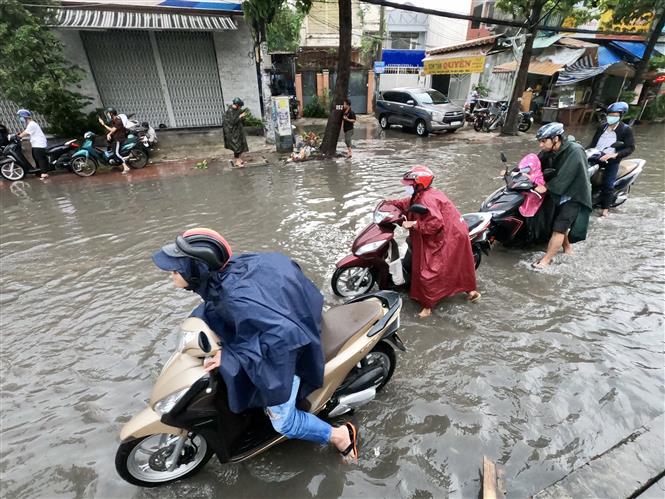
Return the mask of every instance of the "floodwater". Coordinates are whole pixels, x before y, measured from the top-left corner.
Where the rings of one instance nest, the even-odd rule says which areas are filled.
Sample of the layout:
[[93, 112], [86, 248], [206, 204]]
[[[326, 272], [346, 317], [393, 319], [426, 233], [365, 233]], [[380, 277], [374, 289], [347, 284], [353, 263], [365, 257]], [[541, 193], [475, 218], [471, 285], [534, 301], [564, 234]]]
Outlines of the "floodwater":
[[[63, 173], [44, 183], [34, 179], [15, 185], [1, 182], [2, 366], [1, 457], [3, 498], [65, 497], [170, 498], [229, 497], [356, 497], [375, 498], [477, 497], [483, 454], [503, 465], [509, 497], [524, 497], [545, 487], [664, 411], [663, 307], [665, 262], [663, 197], [665, 166], [664, 127], [654, 126], [637, 128], [638, 152], [648, 162], [627, 203], [605, 220], [593, 218], [588, 240], [575, 245], [575, 256], [558, 258], [551, 269], [537, 273], [528, 266], [541, 252], [495, 248], [477, 271], [482, 301], [469, 305], [461, 297], [444, 300], [429, 320], [415, 319], [418, 307], [405, 297], [400, 334], [409, 351], [399, 355], [394, 378], [377, 399], [354, 414], [363, 436], [359, 465], [343, 465], [335, 451], [304, 442], [287, 442], [241, 465], [221, 465], [214, 458], [195, 478], [157, 489], [140, 489], [123, 482], [115, 473], [114, 460], [120, 428], [146, 402], [153, 382], [173, 348], [176, 328], [198, 301], [191, 293], [171, 288], [169, 276], [153, 267], [149, 255], [185, 228], [204, 225], [222, 231], [237, 252], [278, 250], [294, 257], [325, 294], [327, 307], [342, 303], [331, 293], [329, 281], [336, 259], [345, 254], [380, 198], [401, 196], [400, 176], [409, 165], [428, 163], [437, 175], [436, 184], [465, 212], [477, 210], [484, 197], [498, 187], [499, 150], [515, 161], [536, 146], [532, 136], [474, 144], [443, 135], [423, 139], [395, 130], [358, 129], [354, 160], [231, 170], [224, 164], [200, 170], [187, 166], [148, 167], [125, 178], [117, 173], [81, 179]], [[577, 135], [588, 139], [591, 130], [580, 130]]]

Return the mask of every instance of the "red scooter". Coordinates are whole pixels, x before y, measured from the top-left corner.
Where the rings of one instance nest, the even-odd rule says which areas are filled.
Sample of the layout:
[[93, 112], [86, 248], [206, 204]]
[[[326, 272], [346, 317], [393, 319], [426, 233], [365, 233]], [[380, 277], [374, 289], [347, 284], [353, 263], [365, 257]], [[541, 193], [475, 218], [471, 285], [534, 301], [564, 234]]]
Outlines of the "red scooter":
[[[352, 297], [367, 293], [377, 281], [380, 289], [391, 289], [404, 285], [408, 286], [410, 281], [411, 261], [410, 241], [407, 237], [407, 248], [404, 257], [400, 257], [399, 246], [394, 237], [395, 228], [406, 220], [400, 210], [386, 201], [381, 201], [373, 212], [373, 221], [360, 232], [352, 244], [352, 253], [336, 263], [336, 269], [331, 280], [332, 289], [337, 296]], [[476, 268], [480, 265], [481, 253], [487, 254], [489, 247], [487, 232], [493, 216], [489, 213], [470, 213], [462, 216], [468, 227]], [[414, 204], [408, 210], [420, 214], [425, 214], [429, 211], [424, 205]]]

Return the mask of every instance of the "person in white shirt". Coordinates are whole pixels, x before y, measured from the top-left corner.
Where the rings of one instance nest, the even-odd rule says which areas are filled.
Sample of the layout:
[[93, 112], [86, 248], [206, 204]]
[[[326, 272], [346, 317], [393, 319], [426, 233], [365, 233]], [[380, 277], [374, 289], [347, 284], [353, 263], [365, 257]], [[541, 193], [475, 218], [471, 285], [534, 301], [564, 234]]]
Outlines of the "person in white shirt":
[[26, 129], [17, 135], [22, 138], [28, 136], [30, 137], [30, 141], [32, 148], [32, 155], [35, 162], [36, 170], [30, 173], [38, 174], [42, 180], [48, 178], [48, 173], [50, 166], [46, 154], [47, 140], [41, 128], [32, 118], [31, 112], [26, 109], [21, 109], [16, 112], [22, 124]]

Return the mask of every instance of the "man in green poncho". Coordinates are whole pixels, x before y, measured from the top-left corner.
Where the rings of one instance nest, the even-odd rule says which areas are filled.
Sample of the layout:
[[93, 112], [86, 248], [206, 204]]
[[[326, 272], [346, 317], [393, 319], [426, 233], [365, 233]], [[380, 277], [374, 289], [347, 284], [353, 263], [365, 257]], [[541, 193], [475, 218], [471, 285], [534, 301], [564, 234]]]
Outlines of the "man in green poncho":
[[223, 126], [224, 140], [224, 147], [234, 152], [234, 166], [239, 167], [244, 166], [244, 162], [241, 158], [242, 153], [249, 151], [243, 127], [242, 119], [244, 118], [246, 113], [241, 111], [244, 103], [241, 99], [237, 97], [233, 99], [232, 104], [227, 110], [224, 116]]
[[538, 262], [532, 265], [536, 268], [543, 268], [549, 265], [562, 246], [565, 254], [572, 254], [572, 243], [586, 239], [589, 218], [592, 208], [591, 186], [588, 176], [586, 155], [582, 146], [576, 142], [565, 140], [564, 135], [564, 127], [562, 123], [553, 122], [541, 127], [536, 134], [541, 150], [551, 158], [551, 166], [556, 172], [556, 176], [547, 181], [546, 186], [538, 186], [535, 190], [541, 194], [548, 191], [555, 206], [551, 237], [549, 241], [545, 256]]

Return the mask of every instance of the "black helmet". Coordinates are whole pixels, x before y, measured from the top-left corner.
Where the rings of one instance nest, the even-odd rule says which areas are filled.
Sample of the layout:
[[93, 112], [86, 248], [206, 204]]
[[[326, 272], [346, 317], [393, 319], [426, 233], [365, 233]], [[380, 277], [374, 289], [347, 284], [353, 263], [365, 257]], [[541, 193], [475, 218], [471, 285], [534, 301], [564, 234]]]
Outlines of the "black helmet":
[[232, 103], [237, 106], [239, 107], [243, 107], [244, 106], [244, 102], [241, 98], [237, 97], [233, 99]]
[[225, 239], [216, 231], [205, 228], [196, 228], [185, 231], [182, 235], [177, 236], [175, 242], [164, 246], [152, 256], [156, 265], [164, 270], [178, 270], [179, 266], [178, 260], [187, 257], [201, 261], [206, 264], [211, 271], [219, 271], [227, 264], [232, 255], [231, 247]]
[[557, 122], [552, 122], [542, 126], [537, 132], [536, 135], [536, 139], [540, 141], [540, 140], [551, 139], [557, 136], [562, 136], [564, 133], [564, 124]]

